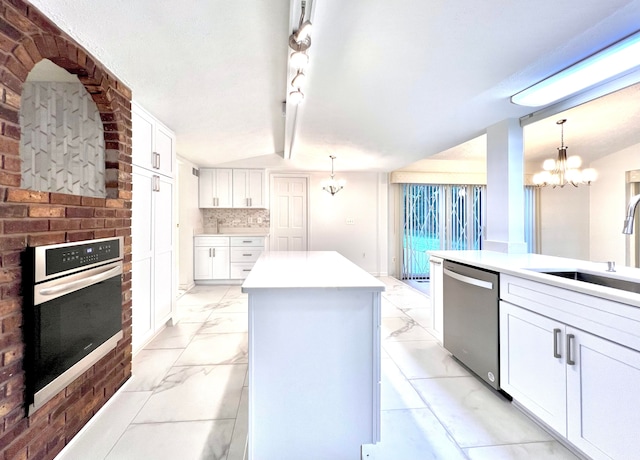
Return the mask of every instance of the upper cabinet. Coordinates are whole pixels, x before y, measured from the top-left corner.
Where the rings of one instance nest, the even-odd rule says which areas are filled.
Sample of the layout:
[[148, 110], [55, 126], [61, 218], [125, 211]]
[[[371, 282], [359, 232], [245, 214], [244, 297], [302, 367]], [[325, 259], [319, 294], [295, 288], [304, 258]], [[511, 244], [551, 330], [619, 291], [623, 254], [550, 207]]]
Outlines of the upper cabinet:
[[199, 172], [199, 208], [228, 208], [232, 207], [232, 184], [233, 178], [231, 169], [208, 169], [202, 168]]
[[199, 172], [199, 208], [266, 208], [266, 202], [264, 190], [265, 184], [265, 170], [249, 169], [221, 169], [201, 168]]
[[132, 143], [133, 154], [132, 158], [133, 164], [169, 177], [173, 177], [175, 166], [175, 135], [170, 130], [151, 115], [135, 103], [132, 103], [132, 128], [135, 135], [133, 136]]
[[264, 177], [265, 175], [263, 170], [245, 169], [233, 169], [233, 208], [264, 208]]

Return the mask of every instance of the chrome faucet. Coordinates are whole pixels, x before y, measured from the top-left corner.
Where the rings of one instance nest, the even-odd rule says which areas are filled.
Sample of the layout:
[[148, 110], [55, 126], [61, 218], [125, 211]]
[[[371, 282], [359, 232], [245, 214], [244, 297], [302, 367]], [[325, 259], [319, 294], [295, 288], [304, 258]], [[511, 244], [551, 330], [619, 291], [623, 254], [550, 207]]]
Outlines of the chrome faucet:
[[624, 223], [624, 227], [622, 233], [625, 234], [633, 234], [633, 228], [635, 213], [637, 207], [640, 200], [640, 194], [639, 194], [632, 197], [629, 202], [627, 213]]

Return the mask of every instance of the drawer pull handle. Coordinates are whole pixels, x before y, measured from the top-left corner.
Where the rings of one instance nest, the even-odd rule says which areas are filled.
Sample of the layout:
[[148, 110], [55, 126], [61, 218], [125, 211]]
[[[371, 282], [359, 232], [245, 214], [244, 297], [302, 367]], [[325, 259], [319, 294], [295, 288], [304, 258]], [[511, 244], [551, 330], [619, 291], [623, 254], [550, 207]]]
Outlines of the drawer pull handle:
[[248, 257], [252, 256], [252, 254], [243, 254], [243, 256]]
[[557, 328], [553, 329], [554, 338], [554, 342], [553, 347], [554, 345], [553, 354], [554, 358], [560, 358], [562, 357], [560, 352], [558, 351], [559, 347], [559, 338], [561, 333], [561, 329]]
[[252, 270], [250, 269], [244, 269], [241, 271], [245, 272], [249, 272]]
[[572, 334], [567, 334], [567, 364], [570, 365], [574, 365], [577, 363], [573, 360], [572, 355], [572, 344], [574, 340], [575, 336]]
[[242, 243], [251, 243], [251, 240], [246, 241], [248, 240], [243, 240]]

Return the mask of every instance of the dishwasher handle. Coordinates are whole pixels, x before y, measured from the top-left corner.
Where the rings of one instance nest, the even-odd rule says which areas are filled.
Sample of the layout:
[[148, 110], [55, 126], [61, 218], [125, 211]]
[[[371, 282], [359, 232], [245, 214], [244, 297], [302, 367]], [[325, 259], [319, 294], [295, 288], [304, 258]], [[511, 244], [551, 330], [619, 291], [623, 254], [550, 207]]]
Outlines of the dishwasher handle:
[[445, 275], [464, 283], [472, 285], [478, 287], [490, 290], [493, 289], [493, 283], [487, 281], [481, 280], [460, 274], [452, 271], [446, 268], [443, 269]]

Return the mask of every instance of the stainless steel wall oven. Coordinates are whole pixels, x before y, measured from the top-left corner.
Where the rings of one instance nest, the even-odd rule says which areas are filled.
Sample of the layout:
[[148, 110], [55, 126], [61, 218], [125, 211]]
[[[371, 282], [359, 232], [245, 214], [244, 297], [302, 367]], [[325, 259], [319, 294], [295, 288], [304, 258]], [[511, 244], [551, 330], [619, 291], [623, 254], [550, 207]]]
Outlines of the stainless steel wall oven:
[[28, 409], [30, 413], [39, 408], [114, 348], [123, 335], [122, 328], [122, 283], [123, 237], [110, 238], [26, 248], [24, 262], [24, 333], [26, 349], [25, 364]]

